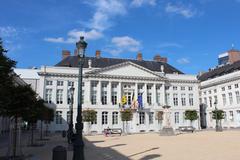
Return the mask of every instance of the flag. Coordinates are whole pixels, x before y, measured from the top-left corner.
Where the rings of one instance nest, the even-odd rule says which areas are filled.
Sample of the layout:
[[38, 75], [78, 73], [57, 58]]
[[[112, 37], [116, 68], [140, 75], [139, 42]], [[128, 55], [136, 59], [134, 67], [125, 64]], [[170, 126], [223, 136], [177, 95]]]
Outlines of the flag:
[[127, 103], [127, 99], [126, 95], [123, 95], [121, 100], [121, 104], [124, 105]]
[[131, 108], [135, 110], [136, 109], [137, 109], [138, 104], [136, 98], [135, 97], [135, 93], [133, 91], [132, 100]]
[[139, 95], [137, 100], [138, 102], [138, 108], [141, 109], [143, 108], [142, 97], [142, 95]]

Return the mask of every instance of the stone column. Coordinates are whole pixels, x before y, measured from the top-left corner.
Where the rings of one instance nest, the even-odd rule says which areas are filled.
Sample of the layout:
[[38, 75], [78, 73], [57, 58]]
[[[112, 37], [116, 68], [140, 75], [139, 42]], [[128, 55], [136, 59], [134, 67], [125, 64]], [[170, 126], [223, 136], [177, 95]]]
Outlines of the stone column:
[[147, 103], [147, 85], [148, 84], [144, 83], [143, 88], [143, 93], [142, 97], [143, 103], [143, 108], [146, 107]]
[[84, 91], [84, 102], [87, 106], [91, 104], [90, 100], [91, 94], [91, 81], [90, 80], [86, 80], [85, 83], [85, 84], [84, 88], [85, 86]]
[[110, 81], [109, 81], [107, 89], [107, 103], [108, 105], [112, 105], [111, 98], [111, 94], [112, 94], [111, 90], [112, 86], [112, 82]]
[[117, 97], [118, 99], [118, 103], [121, 103], [122, 93], [122, 82], [119, 82], [118, 85], [118, 93]]
[[103, 82], [99, 81], [98, 80], [97, 91], [97, 103], [98, 105], [102, 105], [101, 100], [101, 83]]
[[161, 105], [166, 105], [166, 97], [165, 84], [162, 84], [160, 90], [161, 90], [161, 94], [159, 95], [161, 95], [160, 102]]

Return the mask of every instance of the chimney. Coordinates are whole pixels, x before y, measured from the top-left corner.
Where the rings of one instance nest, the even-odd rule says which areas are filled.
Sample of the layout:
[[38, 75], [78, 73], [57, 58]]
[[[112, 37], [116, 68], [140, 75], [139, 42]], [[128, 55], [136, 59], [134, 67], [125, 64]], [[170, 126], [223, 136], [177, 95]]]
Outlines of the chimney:
[[96, 50], [95, 56], [97, 57], [95, 58], [100, 58], [101, 56], [101, 51], [100, 50]]
[[76, 48], [74, 51], [74, 56], [78, 56], [78, 50]]
[[162, 57], [158, 54], [156, 54], [153, 59], [154, 61], [159, 62], [167, 63], [167, 58], [166, 57]]
[[141, 51], [140, 53], [139, 51], [137, 55], [137, 60], [140, 61], [142, 61], [143, 60], [142, 55]]
[[71, 55], [70, 51], [68, 50], [62, 50], [62, 59], [64, 59]]

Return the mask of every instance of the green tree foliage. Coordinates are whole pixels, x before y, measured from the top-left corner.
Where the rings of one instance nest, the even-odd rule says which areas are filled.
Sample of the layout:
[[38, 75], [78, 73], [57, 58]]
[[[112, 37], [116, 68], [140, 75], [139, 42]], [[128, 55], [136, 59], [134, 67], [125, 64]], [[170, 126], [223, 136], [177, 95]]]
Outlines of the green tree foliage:
[[97, 119], [96, 114], [97, 112], [94, 110], [89, 109], [87, 110], [83, 110], [82, 114], [83, 118], [84, 123], [85, 122], [89, 122], [94, 123], [92, 122], [96, 121], [96, 117]]
[[213, 113], [212, 117], [214, 119], [219, 120], [224, 119], [224, 111], [222, 110], [215, 110], [211, 112]]
[[191, 121], [191, 125], [193, 121], [198, 119], [198, 115], [196, 110], [186, 110], [185, 113], [185, 119], [186, 119]]
[[131, 121], [133, 116], [133, 114], [131, 110], [132, 109], [126, 109], [122, 111], [121, 112], [121, 120], [124, 121]]

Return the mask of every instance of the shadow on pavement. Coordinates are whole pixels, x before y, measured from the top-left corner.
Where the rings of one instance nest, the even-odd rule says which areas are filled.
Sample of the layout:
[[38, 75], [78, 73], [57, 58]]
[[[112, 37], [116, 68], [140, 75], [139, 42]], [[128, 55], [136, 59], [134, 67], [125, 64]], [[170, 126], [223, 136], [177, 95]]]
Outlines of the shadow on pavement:
[[162, 156], [157, 154], [156, 154], [153, 154], [145, 156], [139, 160], [153, 160], [156, 159], [154, 160], [160, 159], [158, 158]]
[[156, 148], [153, 148], [140, 152], [133, 154], [127, 157], [129, 157], [129, 158], [140, 154], [148, 152], [154, 150], [159, 149], [159, 147], [154, 147]]

